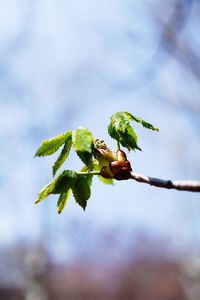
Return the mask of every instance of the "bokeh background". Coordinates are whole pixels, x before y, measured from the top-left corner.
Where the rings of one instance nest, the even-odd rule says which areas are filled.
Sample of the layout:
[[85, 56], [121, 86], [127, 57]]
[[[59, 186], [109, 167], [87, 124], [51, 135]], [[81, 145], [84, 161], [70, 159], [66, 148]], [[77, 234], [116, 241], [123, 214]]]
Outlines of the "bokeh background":
[[[73, 0], [8, 0], [0, 2], [0, 199], [0, 300], [22, 300], [73, 299], [199, 300], [200, 292], [200, 196], [194, 193], [165, 190], [130, 181], [117, 183], [113, 186], [104, 185], [96, 179], [93, 183], [92, 194], [85, 212], [70, 198], [62, 214], [58, 215], [56, 211], [56, 197], [52, 196], [36, 206], [34, 202], [41, 187], [52, 179], [51, 166], [57, 155], [44, 158], [32, 158], [42, 140], [80, 126], [88, 127], [95, 137], [102, 138], [114, 151], [115, 143], [106, 133], [110, 115], [118, 111], [128, 111], [152, 123], [160, 129], [159, 133], [151, 132], [135, 124], [135, 129], [139, 137], [139, 144], [143, 151], [128, 154], [134, 170], [146, 175], [167, 179], [200, 179], [199, 155], [200, 151], [200, 84], [200, 33], [200, 0], [170, 0], [166, 1], [152, 0], [133, 1], [127, 0]], [[63, 168], [78, 170], [82, 165], [73, 152]]]

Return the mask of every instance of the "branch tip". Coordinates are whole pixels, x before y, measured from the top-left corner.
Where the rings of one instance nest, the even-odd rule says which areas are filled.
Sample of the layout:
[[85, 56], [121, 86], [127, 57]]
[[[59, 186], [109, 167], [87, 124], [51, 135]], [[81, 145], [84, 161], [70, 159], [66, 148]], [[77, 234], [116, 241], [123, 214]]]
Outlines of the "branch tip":
[[148, 184], [152, 186], [154, 186], [167, 189], [174, 189], [182, 191], [199, 192], [200, 192], [200, 183], [199, 181], [183, 180], [174, 181], [170, 180], [165, 180], [157, 178], [149, 177], [138, 173], [132, 172], [130, 178], [138, 182]]

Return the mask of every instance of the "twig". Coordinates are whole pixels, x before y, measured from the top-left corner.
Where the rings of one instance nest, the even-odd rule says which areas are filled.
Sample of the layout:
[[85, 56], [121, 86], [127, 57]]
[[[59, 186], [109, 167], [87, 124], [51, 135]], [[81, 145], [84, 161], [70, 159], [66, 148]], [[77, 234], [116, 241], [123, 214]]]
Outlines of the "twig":
[[181, 180], [177, 181], [166, 180], [155, 178], [150, 177], [146, 176], [133, 172], [130, 178], [135, 180], [136, 181], [158, 187], [163, 188], [170, 189], [174, 189], [184, 191], [196, 192], [200, 192], [200, 181]]

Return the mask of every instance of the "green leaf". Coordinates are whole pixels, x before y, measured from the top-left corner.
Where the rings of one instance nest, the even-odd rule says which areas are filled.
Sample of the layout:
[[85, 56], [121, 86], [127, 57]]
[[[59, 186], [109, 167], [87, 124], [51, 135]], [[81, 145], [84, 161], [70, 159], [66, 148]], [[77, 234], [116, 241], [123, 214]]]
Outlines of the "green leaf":
[[78, 204], [85, 210], [85, 209], [87, 205], [87, 200], [90, 198], [91, 192], [90, 188], [91, 184], [92, 176], [90, 175], [85, 175], [77, 174], [77, 176], [78, 176], [76, 181], [72, 188], [72, 191], [75, 199]]
[[86, 165], [82, 167], [80, 171], [81, 172], [89, 172], [93, 170], [93, 167], [91, 170], [91, 167]]
[[130, 119], [131, 120], [132, 120], [139, 123], [144, 127], [151, 130], [155, 131], [159, 131], [159, 129], [155, 127], [151, 124], [142, 119], [132, 115], [130, 113], [126, 113], [129, 115]]
[[137, 144], [137, 136], [135, 132], [130, 125], [127, 125], [127, 126], [124, 131], [122, 131], [120, 136], [119, 139], [120, 144], [124, 147], [125, 147], [130, 150], [133, 149], [137, 149], [141, 151], [141, 149]]
[[111, 137], [116, 140], [123, 146], [127, 148], [129, 150], [133, 149], [132, 150], [136, 149], [141, 150], [139, 146], [137, 144], [137, 136], [130, 124], [129, 120], [126, 119], [122, 116], [117, 113], [111, 117], [111, 121], [108, 127], [108, 132]]
[[64, 146], [61, 152], [53, 166], [53, 175], [55, 175], [57, 171], [62, 165], [67, 158], [69, 154], [72, 144], [72, 135], [69, 135], [65, 142]]
[[114, 185], [114, 180], [113, 179], [105, 178], [99, 175], [98, 177], [101, 182], [108, 185]]
[[81, 127], [73, 131], [72, 136], [72, 143], [75, 151], [84, 164], [90, 166], [92, 163], [92, 157], [93, 141], [93, 137], [91, 133], [88, 129]]
[[52, 138], [48, 140], [44, 140], [38, 149], [35, 154], [35, 156], [45, 156], [50, 155], [56, 152], [62, 144], [64, 144], [67, 139], [73, 134], [71, 133], [73, 132], [69, 131], [62, 134]]
[[71, 192], [71, 189], [68, 189], [68, 191], [64, 193], [61, 193], [58, 200], [57, 205], [57, 210], [59, 214], [61, 213], [65, 206]]
[[135, 121], [139, 123], [144, 127], [153, 130], [158, 131], [158, 128], [155, 127], [149, 123], [139, 118], [134, 116], [131, 114], [127, 112], [118, 112], [111, 116], [111, 121], [109, 125], [108, 126], [108, 132], [111, 137], [116, 140], [123, 146], [127, 148], [129, 150], [133, 149], [132, 150], [136, 149], [141, 150], [141, 149], [137, 144], [137, 136], [130, 124], [130, 121]]
[[64, 170], [60, 175], [55, 178], [49, 183], [45, 186], [43, 188], [38, 194], [38, 198], [35, 202], [35, 204], [39, 203], [41, 201], [51, 194], [58, 194], [65, 193], [71, 188], [72, 188], [75, 183], [77, 179], [77, 173], [71, 170]]

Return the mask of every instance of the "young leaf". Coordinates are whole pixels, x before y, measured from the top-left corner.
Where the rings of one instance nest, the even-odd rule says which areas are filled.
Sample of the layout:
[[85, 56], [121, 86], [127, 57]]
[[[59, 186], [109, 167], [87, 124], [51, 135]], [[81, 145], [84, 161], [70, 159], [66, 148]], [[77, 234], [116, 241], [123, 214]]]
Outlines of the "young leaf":
[[56, 152], [62, 144], [64, 144], [67, 139], [73, 134], [71, 133], [73, 132], [69, 131], [62, 134], [48, 140], [44, 140], [38, 149], [35, 154], [35, 156], [45, 156], [50, 155]]
[[131, 118], [129, 119], [139, 123], [144, 127], [151, 130], [155, 131], [159, 131], [159, 129], [155, 127], [151, 124], [142, 119], [132, 115], [132, 114], [126, 112], [125, 114], [127, 115], [127, 118]]
[[[94, 142], [93, 147], [93, 154], [97, 161], [98, 161], [100, 168], [104, 166], [109, 166], [109, 163], [115, 160], [116, 160], [116, 156], [107, 146], [103, 140], [96, 139]], [[93, 163], [94, 165], [94, 160]]]
[[121, 113], [116, 113], [111, 117], [111, 121], [108, 127], [108, 132], [111, 137], [116, 140], [123, 146], [127, 148], [129, 150], [133, 149], [132, 150], [136, 149], [141, 150], [139, 146], [137, 144], [137, 136], [133, 129], [130, 125], [130, 121]]
[[135, 132], [131, 126], [129, 125], [128, 124], [125, 130], [121, 132], [121, 134], [119, 138], [119, 141], [122, 146], [127, 148], [129, 150], [134, 149], [132, 150], [137, 149], [141, 151], [141, 149], [137, 144], [137, 136]]
[[68, 191], [64, 193], [61, 193], [58, 200], [57, 205], [57, 210], [59, 214], [61, 213], [65, 206], [71, 192], [71, 189], [68, 189]]
[[114, 185], [114, 180], [109, 178], [105, 178], [100, 175], [98, 177], [101, 182], [108, 185]]
[[82, 167], [80, 171], [81, 172], [89, 172], [93, 170], [93, 166], [92, 168], [89, 166], [86, 165]]
[[57, 171], [62, 165], [67, 158], [69, 154], [72, 144], [72, 135], [69, 135], [65, 142], [64, 146], [61, 152], [53, 166], [53, 176], [55, 175]]
[[108, 132], [110, 136], [119, 142], [123, 146], [129, 149], [135, 149], [142, 150], [138, 147], [137, 142], [137, 136], [130, 124], [130, 121], [135, 121], [139, 123], [144, 127], [158, 132], [158, 128], [155, 127], [151, 124], [139, 118], [134, 116], [131, 114], [127, 112], [118, 112], [111, 116], [111, 121], [108, 127]]
[[38, 198], [35, 202], [35, 204], [39, 203], [41, 201], [51, 194], [58, 194], [65, 193], [71, 188], [72, 188], [75, 183], [77, 179], [77, 173], [71, 170], [64, 170], [60, 175], [55, 178], [41, 190], [38, 194]]
[[90, 188], [91, 184], [91, 180], [92, 176], [88, 175], [82, 175], [78, 174], [77, 176], [78, 176], [76, 181], [72, 188], [72, 191], [75, 199], [78, 204], [85, 210], [85, 209], [87, 205], [87, 200], [90, 198], [91, 192]]
[[81, 127], [73, 131], [72, 136], [72, 142], [74, 149], [75, 150], [77, 154], [83, 162], [85, 164], [89, 166], [92, 164], [92, 155], [93, 141], [93, 137], [91, 133], [88, 129]]

